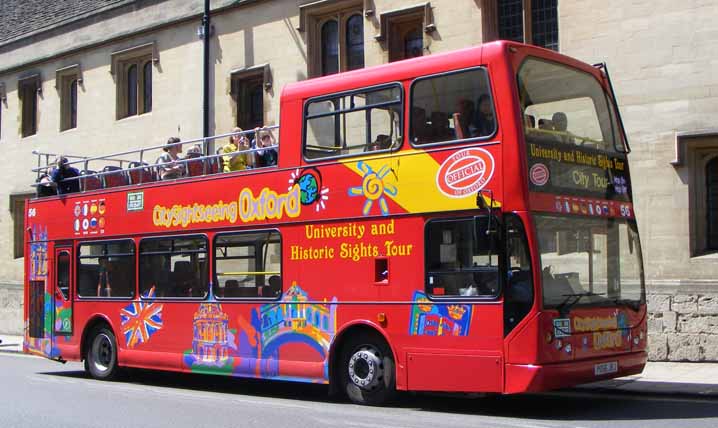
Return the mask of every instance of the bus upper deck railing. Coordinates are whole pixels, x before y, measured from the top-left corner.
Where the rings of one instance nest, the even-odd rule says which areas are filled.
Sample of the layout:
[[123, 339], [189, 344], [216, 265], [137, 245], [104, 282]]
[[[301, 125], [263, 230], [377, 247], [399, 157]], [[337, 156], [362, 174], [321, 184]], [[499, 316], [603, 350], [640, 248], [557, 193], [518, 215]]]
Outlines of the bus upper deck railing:
[[[37, 174], [36, 182], [31, 186], [38, 189], [38, 196], [49, 196], [40, 192], [41, 187], [52, 188], [58, 184], [49, 180], [52, 169], [56, 167], [57, 161], [61, 156], [67, 159], [66, 165], [78, 165], [83, 167], [79, 176], [64, 178], [61, 182], [80, 180], [79, 192], [130, 185], [137, 185], [150, 182], [170, 181], [177, 179], [223, 173], [223, 160], [229, 158], [251, 155], [264, 150], [275, 150], [278, 154], [279, 146], [276, 137], [271, 137], [273, 144], [262, 147], [251, 147], [244, 150], [224, 151], [223, 145], [213, 154], [208, 154], [210, 141], [238, 135], [255, 137], [253, 141], [259, 141], [259, 133], [275, 131], [280, 126], [276, 125], [252, 130], [227, 133], [208, 137], [170, 143], [114, 153], [107, 155], [92, 157], [32, 151], [37, 157], [37, 167], [31, 170]], [[196, 149], [187, 152], [187, 156], [168, 162], [159, 162], [159, 157], [162, 152], [173, 146], [183, 147], [188, 145]], [[182, 176], [169, 179], [162, 179], [160, 170], [163, 166], [184, 165], [184, 171]], [[98, 162], [111, 163], [115, 165], [106, 165], [100, 171], [90, 170], [90, 165]], [[147, 155], [157, 153], [157, 161], [150, 163], [146, 162]], [[247, 165], [247, 169], [254, 168]]]

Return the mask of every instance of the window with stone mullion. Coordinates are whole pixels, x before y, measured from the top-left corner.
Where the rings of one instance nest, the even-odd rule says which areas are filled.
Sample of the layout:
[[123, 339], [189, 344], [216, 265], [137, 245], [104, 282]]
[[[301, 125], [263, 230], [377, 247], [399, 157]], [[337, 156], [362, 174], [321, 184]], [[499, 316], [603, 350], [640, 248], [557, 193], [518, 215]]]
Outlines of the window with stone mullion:
[[532, 43], [539, 46], [558, 51], [558, 21], [557, 0], [532, 0], [531, 7], [531, 16]]

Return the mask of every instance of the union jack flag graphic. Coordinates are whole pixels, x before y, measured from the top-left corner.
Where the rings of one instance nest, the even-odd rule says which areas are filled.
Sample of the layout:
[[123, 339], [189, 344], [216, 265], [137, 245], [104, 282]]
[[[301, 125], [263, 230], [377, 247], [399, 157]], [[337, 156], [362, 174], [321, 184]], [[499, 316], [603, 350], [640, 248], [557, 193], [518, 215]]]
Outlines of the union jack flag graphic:
[[[163, 305], [141, 301], [139, 302], [133, 302], [121, 310], [121, 324], [123, 333], [125, 337], [127, 346], [133, 349], [137, 344], [147, 342], [153, 334], [162, 328], [163, 324], [162, 317], [162, 313]], [[151, 299], [155, 297], [155, 287], [153, 286], [144, 298]]]

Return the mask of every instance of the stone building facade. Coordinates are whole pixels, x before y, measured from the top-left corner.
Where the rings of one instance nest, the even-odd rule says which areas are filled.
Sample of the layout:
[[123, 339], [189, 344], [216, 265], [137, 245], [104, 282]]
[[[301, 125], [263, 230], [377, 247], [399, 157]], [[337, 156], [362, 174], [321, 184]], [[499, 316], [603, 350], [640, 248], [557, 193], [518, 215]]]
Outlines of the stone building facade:
[[[718, 136], [718, 33], [711, 19], [718, 15], [716, 1], [622, 1], [436, 0], [427, 3], [399, 0], [213, 0], [210, 75], [210, 134], [226, 132], [238, 124], [277, 124], [280, 92], [284, 84], [332, 71], [379, 64], [410, 56], [452, 50], [509, 35], [553, 48], [589, 63], [607, 62], [633, 150], [630, 156], [637, 213], [643, 246], [648, 290], [651, 358], [662, 360], [718, 361]], [[0, 198], [8, 205], [0, 214], [0, 332], [12, 333], [21, 331], [22, 238], [22, 201], [29, 195], [36, 159], [32, 151], [92, 156], [162, 142], [171, 134], [186, 139], [202, 136], [202, 40], [198, 35], [203, 7], [202, 0], [109, 0], [75, 1], [9, 0], [0, 3], [0, 145], [5, 163], [0, 170]], [[334, 35], [332, 49], [322, 46], [325, 30]], [[137, 82], [133, 93], [127, 93], [128, 82]]]

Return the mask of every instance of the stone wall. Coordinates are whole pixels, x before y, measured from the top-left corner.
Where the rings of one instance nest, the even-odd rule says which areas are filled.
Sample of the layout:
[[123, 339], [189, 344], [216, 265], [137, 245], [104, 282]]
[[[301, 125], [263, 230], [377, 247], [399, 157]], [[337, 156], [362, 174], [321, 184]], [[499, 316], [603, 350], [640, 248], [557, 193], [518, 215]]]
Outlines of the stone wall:
[[6, 284], [0, 283], [0, 334], [22, 335], [23, 300], [23, 291], [22, 284]]
[[673, 293], [666, 291], [655, 293], [651, 293], [647, 296], [649, 312], [648, 324], [649, 350], [649, 359], [653, 361], [718, 361], [718, 293], [708, 293], [689, 289], [686, 293], [679, 291]]

